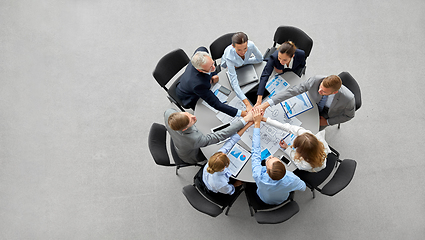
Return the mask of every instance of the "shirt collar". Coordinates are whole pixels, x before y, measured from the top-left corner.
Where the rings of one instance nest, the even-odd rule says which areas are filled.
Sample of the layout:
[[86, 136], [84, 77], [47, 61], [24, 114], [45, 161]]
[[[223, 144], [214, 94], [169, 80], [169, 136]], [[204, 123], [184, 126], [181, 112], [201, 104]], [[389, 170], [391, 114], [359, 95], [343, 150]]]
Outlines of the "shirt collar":
[[292, 69], [294, 60], [294, 57], [292, 57], [290, 62], [288, 67], [285, 63], [284, 68], [288, 68]]

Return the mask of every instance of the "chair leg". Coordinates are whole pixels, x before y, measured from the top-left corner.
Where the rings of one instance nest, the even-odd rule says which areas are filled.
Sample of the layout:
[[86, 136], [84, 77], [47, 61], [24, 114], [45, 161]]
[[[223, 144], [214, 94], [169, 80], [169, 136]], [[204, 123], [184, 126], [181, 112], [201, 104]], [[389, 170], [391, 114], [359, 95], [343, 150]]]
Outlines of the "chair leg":
[[338, 125], [338, 129], [340, 129], [340, 122]]
[[315, 188], [311, 189], [313, 196], [313, 200], [315, 197], [315, 193], [314, 189]]
[[230, 206], [228, 206], [225, 212], [226, 217], [227, 216], [230, 208]]
[[178, 175], [178, 170], [180, 167], [181, 166], [176, 166], [176, 175]]

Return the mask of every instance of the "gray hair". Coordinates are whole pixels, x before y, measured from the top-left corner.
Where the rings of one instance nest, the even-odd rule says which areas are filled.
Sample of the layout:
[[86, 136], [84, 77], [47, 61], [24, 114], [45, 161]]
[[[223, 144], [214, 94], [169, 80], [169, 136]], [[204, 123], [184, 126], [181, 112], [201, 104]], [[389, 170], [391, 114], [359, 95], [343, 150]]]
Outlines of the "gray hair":
[[206, 62], [207, 64], [207, 56], [210, 57], [210, 56], [207, 52], [201, 51], [197, 51], [193, 56], [191, 60], [192, 65], [197, 69], [203, 70], [202, 69], [202, 64], [203, 66]]

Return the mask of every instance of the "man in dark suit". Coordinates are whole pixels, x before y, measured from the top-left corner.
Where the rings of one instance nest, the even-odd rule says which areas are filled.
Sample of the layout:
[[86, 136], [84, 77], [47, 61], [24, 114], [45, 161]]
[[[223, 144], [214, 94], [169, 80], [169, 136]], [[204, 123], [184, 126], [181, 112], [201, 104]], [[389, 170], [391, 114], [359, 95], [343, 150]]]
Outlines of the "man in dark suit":
[[199, 47], [196, 51], [182, 76], [181, 75], [180, 82], [176, 88], [176, 93], [178, 97], [182, 102], [184, 107], [194, 109], [199, 98], [201, 98], [207, 102], [210, 106], [233, 117], [236, 116], [245, 116], [247, 111], [242, 111], [223, 103], [210, 91], [211, 85], [217, 83], [219, 79], [215, 70], [214, 62], [208, 53], [208, 50], [204, 47]]

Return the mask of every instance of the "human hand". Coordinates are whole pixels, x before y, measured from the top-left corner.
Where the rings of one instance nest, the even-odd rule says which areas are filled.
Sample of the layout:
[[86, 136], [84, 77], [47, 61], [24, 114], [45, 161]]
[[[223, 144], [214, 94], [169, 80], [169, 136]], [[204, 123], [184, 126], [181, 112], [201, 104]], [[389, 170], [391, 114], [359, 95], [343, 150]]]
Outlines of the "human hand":
[[278, 74], [283, 72], [284, 71], [279, 69], [275, 68], [274, 69], [277, 74], [278, 72]]
[[288, 144], [283, 140], [285, 139], [281, 139], [281, 141], [279, 143], [280, 147], [286, 150], [286, 149], [288, 146]]
[[250, 122], [254, 121], [253, 118], [253, 112], [251, 108], [251, 111], [246, 112], [246, 114], [243, 118], [245, 122]]
[[268, 107], [271, 105], [267, 102], [265, 102], [263, 103], [257, 106], [259, 107], [256, 108], [261, 108], [264, 112], [267, 108]]
[[247, 111], [242, 111], [241, 113], [241, 117], [245, 117], [247, 115]]
[[249, 102], [246, 106], [246, 111], [249, 112], [251, 111], [253, 107], [252, 106]]
[[262, 117], [263, 112], [262, 109], [258, 108], [253, 108], [252, 111], [254, 115], [253, 116], [254, 121], [257, 127], [257, 124], [261, 123], [262, 118], [263, 116]]
[[243, 182], [239, 180], [237, 180], [232, 184], [236, 187], [237, 187], [243, 184]]
[[219, 79], [218, 75], [215, 75], [211, 77], [210, 83], [213, 84], [217, 83], [219, 80]]
[[320, 126], [328, 126], [328, 124], [327, 119], [326, 119], [322, 116], [320, 116]]

